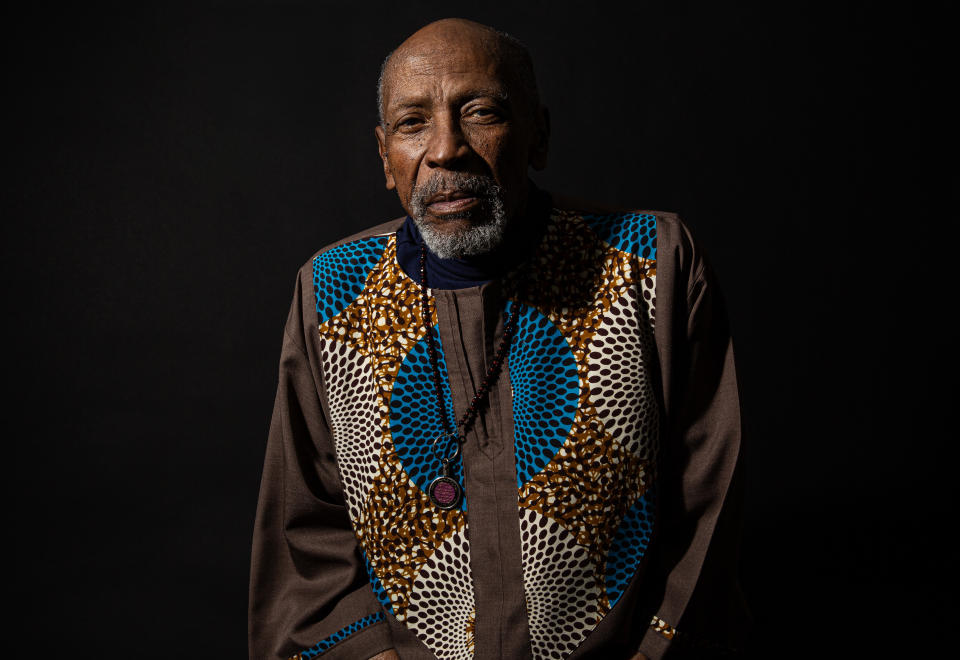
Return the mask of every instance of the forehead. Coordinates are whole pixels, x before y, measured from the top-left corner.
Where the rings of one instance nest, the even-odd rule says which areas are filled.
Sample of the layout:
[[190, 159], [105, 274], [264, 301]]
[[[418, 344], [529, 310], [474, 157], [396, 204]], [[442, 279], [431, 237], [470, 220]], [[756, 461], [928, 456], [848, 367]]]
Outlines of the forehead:
[[461, 88], [474, 88], [506, 97], [511, 86], [511, 75], [502, 58], [494, 49], [479, 43], [461, 43], [441, 42], [404, 50], [395, 54], [391, 62], [384, 80], [384, 95], [388, 106], [403, 98], [444, 96], [457, 91]]

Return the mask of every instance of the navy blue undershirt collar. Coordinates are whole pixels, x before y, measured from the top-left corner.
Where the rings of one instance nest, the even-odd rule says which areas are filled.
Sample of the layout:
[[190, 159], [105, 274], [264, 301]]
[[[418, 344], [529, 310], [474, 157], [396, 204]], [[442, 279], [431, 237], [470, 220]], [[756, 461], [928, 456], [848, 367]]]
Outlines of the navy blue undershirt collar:
[[[461, 259], [441, 259], [428, 250], [427, 255], [427, 278], [431, 289], [459, 289], [479, 286], [504, 275], [532, 254], [542, 238], [552, 203], [548, 194], [538, 189], [531, 183], [526, 214], [511, 224], [500, 247], [488, 254]], [[419, 259], [423, 239], [413, 220], [408, 215], [397, 232], [397, 262], [409, 277], [420, 285]]]

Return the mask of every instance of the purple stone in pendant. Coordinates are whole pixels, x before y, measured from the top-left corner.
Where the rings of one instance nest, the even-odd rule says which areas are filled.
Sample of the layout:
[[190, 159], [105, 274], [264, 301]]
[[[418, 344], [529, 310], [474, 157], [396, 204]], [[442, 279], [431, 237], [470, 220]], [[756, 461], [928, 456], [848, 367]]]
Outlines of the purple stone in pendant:
[[448, 477], [439, 477], [431, 483], [429, 490], [429, 496], [432, 502], [440, 508], [446, 510], [454, 508], [458, 505], [461, 495], [461, 488], [454, 480]]
[[440, 505], [448, 505], [454, 502], [456, 495], [456, 489], [450, 484], [446, 482], [441, 482], [434, 488], [434, 497]]

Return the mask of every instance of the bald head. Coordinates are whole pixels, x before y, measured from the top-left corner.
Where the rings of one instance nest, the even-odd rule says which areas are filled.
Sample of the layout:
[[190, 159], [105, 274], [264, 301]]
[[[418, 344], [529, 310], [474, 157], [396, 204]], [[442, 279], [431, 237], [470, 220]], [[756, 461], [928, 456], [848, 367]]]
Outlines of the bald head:
[[440, 55], [452, 49], [470, 48], [486, 53], [514, 78], [513, 82], [525, 97], [523, 101], [530, 109], [531, 114], [536, 114], [540, 104], [539, 95], [531, 57], [525, 45], [513, 36], [485, 25], [465, 19], [449, 18], [431, 23], [417, 31], [386, 57], [381, 66], [377, 90], [378, 113], [381, 126], [385, 124], [384, 102], [392, 86], [397, 68], [431, 55]]

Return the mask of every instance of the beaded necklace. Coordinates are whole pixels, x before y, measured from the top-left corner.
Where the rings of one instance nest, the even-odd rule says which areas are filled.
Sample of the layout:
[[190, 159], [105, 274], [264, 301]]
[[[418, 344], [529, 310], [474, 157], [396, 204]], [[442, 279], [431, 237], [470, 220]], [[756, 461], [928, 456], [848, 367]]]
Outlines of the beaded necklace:
[[427, 346], [434, 384], [444, 432], [433, 441], [431, 448], [441, 464], [441, 474], [428, 485], [427, 493], [432, 503], [441, 509], [448, 510], [458, 506], [463, 496], [463, 488], [453, 476], [451, 464], [460, 456], [467, 429], [476, 418], [480, 404], [487, 396], [495, 377], [499, 371], [516, 328], [516, 305], [504, 322], [503, 336], [480, 386], [455, 428], [451, 429], [445, 406], [441, 385], [441, 376], [432, 332], [426, 271], [427, 248], [422, 245], [420, 254], [421, 308], [426, 328]]

